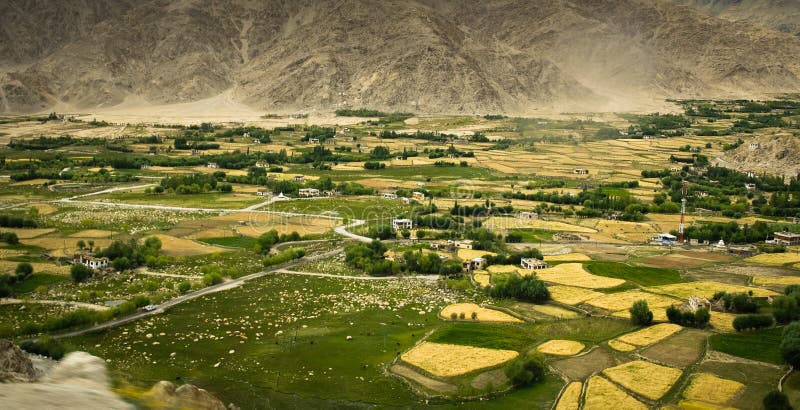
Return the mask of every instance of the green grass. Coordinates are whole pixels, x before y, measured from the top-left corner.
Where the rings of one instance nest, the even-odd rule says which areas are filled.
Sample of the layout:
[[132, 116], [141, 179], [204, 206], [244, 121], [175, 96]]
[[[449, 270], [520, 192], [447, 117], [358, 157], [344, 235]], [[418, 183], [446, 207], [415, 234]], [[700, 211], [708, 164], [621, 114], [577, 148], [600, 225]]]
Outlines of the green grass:
[[11, 287], [13, 294], [19, 294], [28, 293], [33, 291], [40, 286], [49, 286], [53, 284], [69, 281], [70, 279], [68, 276], [43, 273], [35, 273], [23, 282], [18, 282]]
[[427, 339], [431, 342], [461, 345], [478, 347], [522, 351], [532, 343], [532, 339], [522, 327], [515, 325], [503, 325], [476, 323], [454, 323], [445, 325]]
[[759, 331], [712, 335], [709, 339], [710, 347], [715, 350], [735, 356], [753, 360], [782, 365], [783, 361], [781, 357], [779, 348], [782, 338], [783, 327], [777, 327]]
[[243, 236], [233, 236], [229, 237], [201, 238], [198, 241], [206, 243], [213, 245], [217, 245], [229, 247], [243, 248], [248, 249], [252, 249], [257, 242], [257, 239], [255, 238]]
[[592, 273], [601, 276], [621, 279], [636, 283], [642, 286], [656, 286], [684, 282], [677, 270], [672, 269], [648, 267], [632, 266], [623, 263], [615, 262], [592, 261], [586, 264], [587, 270]]
[[[119, 202], [137, 204], [172, 206], [195, 208], [239, 209], [252, 205], [265, 201], [262, 197], [250, 196], [233, 196], [238, 192], [230, 193], [209, 192], [205, 193], [180, 195], [182, 194], [171, 194], [167, 193], [155, 195], [136, 192], [129, 192], [120, 191], [112, 193], [88, 197], [80, 199], [90, 201], [109, 200], [113, 202]], [[230, 198], [236, 198], [232, 201]]]
[[546, 231], [533, 229], [514, 229], [509, 232], [521, 234], [522, 238], [522, 242], [526, 243], [541, 242], [543, 241], [548, 242], [553, 240], [554, 232], [550, 231]]

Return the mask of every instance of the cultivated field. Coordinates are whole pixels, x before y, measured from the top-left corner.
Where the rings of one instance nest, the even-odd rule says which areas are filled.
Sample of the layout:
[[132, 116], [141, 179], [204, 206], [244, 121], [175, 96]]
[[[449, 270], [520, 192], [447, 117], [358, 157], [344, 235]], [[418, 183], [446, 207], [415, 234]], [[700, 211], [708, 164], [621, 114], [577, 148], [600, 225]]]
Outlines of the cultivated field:
[[564, 340], [551, 340], [537, 346], [536, 350], [542, 353], [551, 355], [562, 356], [572, 356], [578, 354], [585, 348], [584, 344], [576, 341]]
[[690, 402], [695, 403], [699, 406], [723, 406], [730, 405], [731, 401], [746, 387], [741, 383], [731, 380], [724, 379], [708, 373], [700, 373], [692, 376], [689, 386], [683, 391], [682, 396]]
[[[648, 346], [658, 342], [680, 331], [683, 327], [673, 324], [657, 324], [638, 331], [623, 335], [608, 343], [615, 349], [622, 351], [627, 351], [635, 349], [637, 347]], [[633, 349], [628, 347], [633, 345]], [[621, 350], [616, 348], [621, 346]], [[621, 345], [615, 344], [620, 342]]]
[[[483, 322], [497, 322], [518, 323], [522, 323], [523, 321], [506, 313], [493, 309], [485, 308], [472, 303], [461, 303], [449, 305], [440, 312], [440, 318], [447, 320], [451, 320], [454, 313], [459, 319], [463, 316], [463, 320], [471, 320]], [[471, 318], [474, 312], [477, 315], [475, 319]]]
[[650, 363], [645, 361], [637, 360], [604, 370], [603, 372], [609, 379], [631, 391], [652, 400], [658, 400], [665, 394], [680, 377], [682, 374], [682, 370]]
[[604, 410], [612, 408], [620, 408], [636, 410], [644, 410], [649, 407], [629, 395], [606, 379], [600, 376], [593, 376], [587, 381], [585, 397], [584, 410]]
[[514, 359], [520, 354], [516, 351], [480, 348], [469, 346], [443, 344], [427, 342], [423, 342], [399, 357], [404, 361], [437, 377], [454, 377], [481, 369], [498, 365]]
[[581, 263], [564, 263], [551, 268], [533, 271], [528, 271], [520, 269], [520, 273], [530, 274], [534, 274], [543, 281], [564, 285], [568, 285], [592, 289], [600, 289], [611, 288], [624, 284], [624, 280], [603, 277], [591, 274], [586, 271]]

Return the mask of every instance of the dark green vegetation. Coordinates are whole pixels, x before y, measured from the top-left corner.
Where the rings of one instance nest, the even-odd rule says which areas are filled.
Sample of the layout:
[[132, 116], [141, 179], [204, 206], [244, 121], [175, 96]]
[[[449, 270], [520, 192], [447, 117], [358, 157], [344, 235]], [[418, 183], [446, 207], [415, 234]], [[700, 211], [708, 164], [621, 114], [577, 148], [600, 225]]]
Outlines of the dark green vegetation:
[[537, 303], [543, 303], [550, 299], [550, 294], [547, 288], [543, 282], [532, 275], [526, 276], [511, 275], [508, 279], [496, 284], [489, 289], [489, 293], [492, 297], [501, 298], [511, 298], [526, 302]]
[[772, 328], [770, 329], [748, 332], [721, 334], [714, 335], [709, 338], [709, 344], [712, 349], [735, 356], [753, 360], [776, 364], [782, 364], [783, 360], [781, 356], [780, 347], [783, 330], [782, 328]]
[[656, 286], [685, 282], [681, 277], [677, 270], [664, 268], [660, 268], [637, 266], [632, 266], [624, 263], [614, 262], [592, 261], [585, 265], [587, 270], [596, 275], [626, 280], [645, 287]]
[[690, 310], [682, 311], [674, 305], [667, 308], [666, 313], [669, 322], [672, 323], [687, 327], [694, 327], [702, 329], [706, 327], [710, 320], [711, 314], [706, 308], [701, 308], [694, 312]]
[[647, 326], [652, 324], [653, 318], [653, 314], [650, 310], [648, 304], [646, 300], [639, 300], [634, 302], [632, 306], [629, 310], [631, 321], [634, 325], [641, 326]]
[[782, 359], [795, 368], [800, 367], [800, 322], [794, 322], [784, 328], [782, 340], [780, 344], [780, 352]]

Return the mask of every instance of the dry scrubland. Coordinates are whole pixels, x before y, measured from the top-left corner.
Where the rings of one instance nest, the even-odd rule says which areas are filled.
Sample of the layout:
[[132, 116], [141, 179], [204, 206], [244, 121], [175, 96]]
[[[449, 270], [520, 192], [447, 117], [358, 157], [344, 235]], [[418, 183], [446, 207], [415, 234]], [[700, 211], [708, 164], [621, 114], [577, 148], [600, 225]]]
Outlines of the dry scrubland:
[[399, 357], [404, 361], [437, 377], [454, 377], [484, 368], [495, 366], [510, 361], [519, 355], [517, 351], [481, 348], [468, 346], [422, 342]]
[[[440, 317], [447, 320], [451, 320], [451, 315], [454, 314], [460, 318], [463, 313], [464, 316], [464, 320], [475, 320], [481, 322], [497, 322], [518, 323], [522, 323], [523, 321], [506, 313], [493, 309], [485, 308], [472, 303], [460, 303], [446, 306], [440, 313]], [[477, 314], [476, 319], [472, 319], [473, 312]]]

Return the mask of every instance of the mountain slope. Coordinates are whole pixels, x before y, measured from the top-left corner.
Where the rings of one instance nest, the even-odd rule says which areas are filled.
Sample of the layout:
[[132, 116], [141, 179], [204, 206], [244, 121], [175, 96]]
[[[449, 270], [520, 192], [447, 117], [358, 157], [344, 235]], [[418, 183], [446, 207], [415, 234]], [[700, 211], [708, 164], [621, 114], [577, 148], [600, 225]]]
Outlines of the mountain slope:
[[622, 0], [500, 0], [489, 2], [463, 2], [455, 0], [375, 1], [362, 0], [280, 1], [216, 0], [66, 1], [53, 3], [36, 0], [11, 0], [0, 5], [0, 112], [22, 112], [115, 106], [131, 99], [157, 104], [191, 102], [225, 93], [259, 110], [274, 112], [325, 110], [346, 106], [439, 113], [482, 112], [530, 113], [538, 109], [573, 110], [639, 109], [666, 97], [749, 97], [771, 93], [800, 91], [800, 38], [753, 26], [714, 18], [694, 9], [666, 1]]
[[732, 21], [746, 21], [766, 28], [800, 36], [800, 0], [672, 0], [673, 2], [691, 6], [703, 11], [710, 15]]

